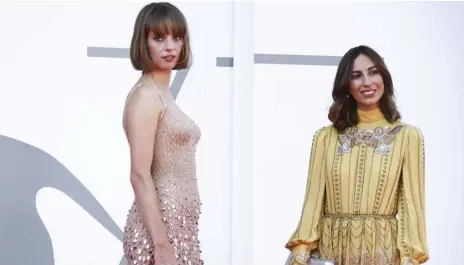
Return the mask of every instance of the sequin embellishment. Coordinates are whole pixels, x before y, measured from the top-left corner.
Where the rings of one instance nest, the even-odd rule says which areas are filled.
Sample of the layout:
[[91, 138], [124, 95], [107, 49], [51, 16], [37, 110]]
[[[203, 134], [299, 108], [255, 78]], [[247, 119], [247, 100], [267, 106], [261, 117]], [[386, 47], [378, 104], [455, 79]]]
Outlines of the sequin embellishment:
[[352, 147], [364, 143], [368, 146], [374, 148], [374, 152], [378, 154], [384, 155], [388, 155], [390, 148], [390, 144], [393, 142], [396, 135], [404, 125], [400, 125], [392, 129], [392, 128], [388, 126], [382, 127], [378, 127], [374, 129], [359, 129], [355, 127], [350, 128], [344, 133], [339, 135], [339, 141], [341, 145], [338, 149], [338, 153], [346, 153], [350, 152]]

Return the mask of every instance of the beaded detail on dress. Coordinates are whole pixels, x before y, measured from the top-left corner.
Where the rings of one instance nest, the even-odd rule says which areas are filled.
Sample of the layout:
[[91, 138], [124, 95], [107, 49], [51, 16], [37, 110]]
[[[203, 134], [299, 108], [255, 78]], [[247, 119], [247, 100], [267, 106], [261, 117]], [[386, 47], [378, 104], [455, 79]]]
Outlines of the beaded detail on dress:
[[382, 127], [378, 127], [374, 129], [359, 129], [355, 127], [350, 128], [344, 133], [339, 135], [339, 140], [341, 144], [338, 151], [342, 153], [347, 153], [351, 151], [352, 147], [364, 143], [369, 146], [374, 148], [375, 152], [376, 153], [384, 155], [387, 155], [391, 148], [390, 145], [394, 140], [395, 136], [405, 125], [400, 125], [393, 128], [389, 126]]
[[[196, 146], [201, 136], [201, 132], [199, 128], [190, 118], [186, 116], [174, 102], [166, 101], [160, 97], [165, 105], [165, 113], [159, 120], [156, 134], [152, 167], [151, 172], [155, 185], [168, 236], [174, 249], [177, 260], [177, 265], [199, 265], [203, 264], [198, 236], [198, 224], [201, 207], [201, 203], [197, 184], [195, 155], [196, 151]], [[144, 225], [135, 201], [129, 211], [124, 230], [123, 249], [129, 265], [159, 265], [154, 263], [154, 248], [150, 237]], [[143, 76], [141, 85], [151, 81]]]

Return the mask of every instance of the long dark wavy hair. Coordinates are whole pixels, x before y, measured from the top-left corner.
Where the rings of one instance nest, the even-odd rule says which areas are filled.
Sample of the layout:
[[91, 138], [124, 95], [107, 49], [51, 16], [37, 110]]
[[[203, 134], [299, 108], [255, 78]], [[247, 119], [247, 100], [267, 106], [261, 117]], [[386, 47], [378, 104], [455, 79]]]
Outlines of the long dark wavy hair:
[[386, 66], [382, 57], [374, 50], [367, 46], [362, 45], [350, 49], [342, 58], [339, 64], [333, 86], [332, 97], [334, 101], [329, 110], [328, 118], [332, 122], [334, 127], [341, 133], [347, 129], [358, 124], [357, 108], [357, 104], [355, 100], [350, 94], [350, 81], [352, 73], [354, 61], [359, 55], [363, 54], [371, 59], [381, 75], [383, 79], [384, 87], [384, 93], [379, 102], [379, 107], [386, 119], [391, 123], [396, 121], [401, 118], [400, 112], [398, 110], [395, 101], [394, 88], [391, 75]]

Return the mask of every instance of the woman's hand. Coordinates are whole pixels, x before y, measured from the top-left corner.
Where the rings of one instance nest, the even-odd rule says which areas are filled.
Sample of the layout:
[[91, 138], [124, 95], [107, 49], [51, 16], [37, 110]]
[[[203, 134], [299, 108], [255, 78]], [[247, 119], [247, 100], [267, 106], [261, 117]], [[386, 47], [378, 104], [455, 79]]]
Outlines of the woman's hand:
[[155, 244], [154, 249], [154, 261], [156, 265], [178, 265], [176, 257], [173, 246], [172, 246], [167, 239], [163, 241]]
[[310, 252], [307, 246], [303, 245], [301, 245], [294, 247], [292, 250], [292, 256], [293, 258], [291, 262], [291, 265], [307, 265], [308, 261], [310, 257]]
[[309, 258], [309, 254], [303, 253], [299, 253], [295, 255], [292, 261], [292, 264], [290, 265], [307, 265]]

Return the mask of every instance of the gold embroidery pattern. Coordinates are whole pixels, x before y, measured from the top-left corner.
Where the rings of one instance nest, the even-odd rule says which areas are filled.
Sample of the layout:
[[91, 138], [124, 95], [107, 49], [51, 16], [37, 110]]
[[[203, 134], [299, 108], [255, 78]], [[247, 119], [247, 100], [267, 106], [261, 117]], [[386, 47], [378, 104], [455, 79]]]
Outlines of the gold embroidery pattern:
[[358, 214], [360, 213], [361, 201], [362, 187], [364, 179], [365, 160], [366, 150], [365, 145], [362, 145], [361, 148], [360, 152], [359, 165], [357, 169], [356, 194], [354, 205], [354, 212]]
[[374, 215], [376, 214], [331, 214], [325, 213], [323, 217], [320, 229], [321, 237], [318, 243], [318, 247], [312, 254], [316, 256], [332, 260], [337, 265], [399, 265], [401, 261], [400, 253], [396, 245], [397, 231], [397, 223], [394, 214]]
[[371, 147], [375, 149], [375, 153], [383, 155], [388, 155], [391, 148], [390, 145], [394, 140], [396, 135], [400, 130], [404, 126], [399, 124], [399, 126], [392, 128], [389, 126], [382, 127], [378, 127], [374, 129], [359, 129], [355, 127], [351, 127], [344, 133], [339, 135], [339, 140], [341, 145], [338, 149], [338, 153], [347, 153], [351, 151], [352, 147], [365, 143], [366, 145]]
[[380, 170], [380, 174], [381, 174], [376, 195], [374, 207], [373, 211], [374, 213], [378, 213], [380, 205], [385, 189], [387, 181], [387, 177], [389, 173], [388, 167], [390, 158], [387, 156], [383, 156], [382, 159], [382, 167]]
[[341, 213], [341, 192], [340, 194], [341, 186], [340, 179], [341, 165], [342, 161], [341, 160], [341, 155], [340, 153], [336, 155], [335, 161], [333, 167], [333, 176], [335, 199], [335, 203], [336, 211], [337, 213]]

